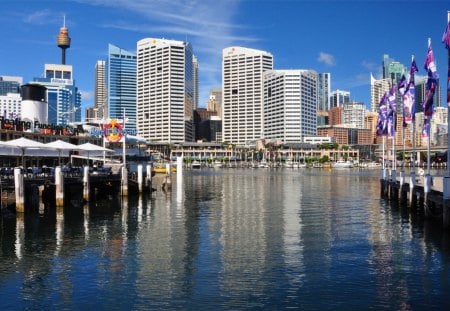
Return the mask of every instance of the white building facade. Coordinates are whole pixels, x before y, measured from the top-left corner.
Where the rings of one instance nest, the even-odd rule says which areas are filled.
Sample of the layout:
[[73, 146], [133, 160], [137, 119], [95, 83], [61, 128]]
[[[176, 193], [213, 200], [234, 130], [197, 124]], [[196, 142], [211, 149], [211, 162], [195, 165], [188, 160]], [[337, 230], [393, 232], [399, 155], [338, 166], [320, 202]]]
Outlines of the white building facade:
[[193, 55], [191, 44], [185, 42], [172, 40], [149, 38], [138, 41], [137, 46], [137, 127], [139, 136], [151, 141], [167, 143], [180, 143], [194, 140], [193, 112], [194, 98], [194, 84]]
[[279, 139], [286, 143], [302, 143], [305, 137], [316, 135], [317, 131], [317, 101], [318, 75], [315, 71], [309, 70], [274, 70], [265, 72], [264, 77], [264, 139]]
[[21, 118], [21, 103], [22, 99], [20, 94], [16, 93], [8, 93], [5, 95], [0, 95], [0, 105], [1, 117], [5, 118], [6, 119], [12, 119]]
[[240, 145], [246, 145], [257, 139], [262, 138], [263, 134], [263, 105], [264, 95], [263, 74], [265, 71], [273, 69], [273, 58], [270, 53], [263, 51], [241, 47], [229, 47], [223, 49], [222, 60], [222, 88], [223, 92], [222, 105], [222, 140], [230, 143]]
[[343, 105], [343, 122], [349, 127], [354, 128], [358, 128], [362, 129], [365, 128], [364, 125], [364, 119], [366, 115], [366, 110], [364, 104], [356, 102], [351, 102]]

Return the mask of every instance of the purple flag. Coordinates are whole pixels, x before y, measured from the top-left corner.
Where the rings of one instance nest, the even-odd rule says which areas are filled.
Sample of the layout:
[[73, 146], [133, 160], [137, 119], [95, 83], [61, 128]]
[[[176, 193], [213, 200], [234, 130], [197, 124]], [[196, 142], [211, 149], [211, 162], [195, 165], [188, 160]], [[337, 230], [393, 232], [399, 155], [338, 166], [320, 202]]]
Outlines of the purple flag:
[[450, 50], [450, 21], [449, 21], [443, 35], [442, 40], [442, 41], [445, 45], [446, 49]]
[[447, 105], [450, 106], [450, 20], [447, 25], [446, 29], [443, 35], [442, 41], [445, 45], [445, 46], [448, 51], [448, 71], [447, 90]]
[[423, 126], [422, 135], [423, 138], [428, 138], [430, 135], [430, 125], [431, 117], [427, 116], [424, 117], [424, 122]]
[[430, 78], [437, 79], [437, 70], [435, 62], [434, 54], [432, 49], [431, 42], [428, 47], [427, 55], [426, 60], [424, 66], [428, 73], [428, 77]]
[[426, 88], [425, 100], [423, 104], [423, 110], [425, 116], [433, 116], [433, 100], [434, 94], [437, 86], [437, 82], [438, 76], [434, 56], [431, 45], [431, 42], [429, 42], [427, 57], [424, 66], [428, 74], [428, 78]]
[[386, 101], [387, 97], [387, 96], [386, 92], [381, 99], [379, 105], [379, 111], [377, 123], [376, 132], [377, 136], [386, 136], [387, 134], [387, 126], [388, 114]]
[[393, 85], [390, 90], [387, 98], [388, 106], [388, 135], [389, 138], [393, 138], [395, 135], [396, 115], [396, 98], [395, 93], [396, 87], [397, 86]]
[[415, 120], [415, 81], [414, 77], [416, 72], [418, 72], [418, 69], [414, 57], [411, 64], [409, 82], [406, 87], [403, 97], [403, 108], [404, 124], [409, 124]]

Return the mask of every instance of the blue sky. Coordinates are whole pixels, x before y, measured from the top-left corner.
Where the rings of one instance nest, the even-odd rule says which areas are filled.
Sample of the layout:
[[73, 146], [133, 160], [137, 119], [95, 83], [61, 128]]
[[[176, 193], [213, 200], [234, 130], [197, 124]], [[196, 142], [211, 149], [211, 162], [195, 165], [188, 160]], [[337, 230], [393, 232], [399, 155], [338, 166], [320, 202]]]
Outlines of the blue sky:
[[426, 75], [423, 66], [427, 49], [427, 39], [431, 38], [443, 91], [447, 75], [447, 51], [441, 42], [442, 35], [447, 23], [447, 12], [450, 8], [449, 0], [363, 0], [358, 1], [332, 0], [176, 0], [2, 0], [0, 19], [0, 75], [22, 76], [25, 83], [43, 74], [45, 63], [60, 63], [61, 51], [56, 45], [56, 37], [66, 14], [66, 23], [73, 44], [67, 51], [66, 63], [73, 66], [75, 80], [83, 95], [83, 108], [93, 105], [94, 67], [97, 60], [106, 60], [108, 42], [131, 51], [135, 51], [137, 40], [149, 37], [191, 41], [200, 66], [200, 107], [204, 107], [211, 87], [221, 86], [221, 57], [223, 48], [231, 46], [241, 46], [263, 50], [273, 54], [275, 69], [310, 69], [320, 72], [331, 72], [333, 90], [339, 89], [351, 92], [351, 99], [370, 105], [370, 73], [380, 78], [382, 57], [386, 54], [409, 67], [412, 53], [416, 58], [420, 75]]

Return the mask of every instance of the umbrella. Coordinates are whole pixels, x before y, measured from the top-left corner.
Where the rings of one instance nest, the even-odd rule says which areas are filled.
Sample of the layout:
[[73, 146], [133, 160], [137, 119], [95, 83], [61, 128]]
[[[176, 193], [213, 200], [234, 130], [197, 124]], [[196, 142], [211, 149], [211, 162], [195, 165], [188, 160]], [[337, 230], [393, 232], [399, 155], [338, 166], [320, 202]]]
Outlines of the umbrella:
[[62, 140], [57, 140], [46, 144], [45, 145], [53, 148], [59, 151], [59, 156], [58, 160], [59, 162], [59, 166], [61, 163], [61, 152], [64, 150], [78, 150], [80, 149], [79, 146], [66, 142]]
[[4, 142], [1, 142], [1, 145], [13, 148], [16, 148], [21, 149], [22, 153], [22, 166], [25, 167], [24, 162], [24, 158], [25, 150], [30, 149], [56, 149], [42, 143], [29, 139], [22, 137], [20, 138]]
[[84, 144], [78, 145], [79, 150], [86, 151], [87, 151], [88, 157], [88, 162], [89, 160], [89, 156], [90, 152], [94, 151], [103, 152], [113, 152], [115, 151], [101, 146], [100, 146], [90, 143], [86, 143]]

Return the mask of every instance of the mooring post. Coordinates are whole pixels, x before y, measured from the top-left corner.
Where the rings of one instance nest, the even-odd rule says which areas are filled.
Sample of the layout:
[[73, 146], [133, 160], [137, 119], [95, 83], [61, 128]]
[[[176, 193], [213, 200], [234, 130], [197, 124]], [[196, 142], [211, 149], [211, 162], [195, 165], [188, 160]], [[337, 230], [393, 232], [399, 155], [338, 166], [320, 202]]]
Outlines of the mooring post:
[[424, 177], [424, 214], [427, 219], [430, 215], [430, 206], [429, 197], [431, 190], [431, 176], [430, 174], [426, 174]]
[[56, 206], [64, 206], [64, 178], [63, 173], [60, 166], [59, 166], [55, 168], [55, 188], [56, 202]]
[[89, 181], [89, 166], [84, 166], [83, 169], [83, 199], [86, 201], [90, 200], [89, 199], [90, 186]]
[[151, 189], [150, 190], [151, 192], [152, 182], [152, 166], [151, 164], [147, 164], [146, 167], [146, 186]]
[[409, 196], [409, 201], [410, 207], [411, 207], [415, 206], [416, 202], [415, 194], [414, 193], [416, 181], [416, 176], [414, 171], [413, 170], [410, 174], [410, 180], [409, 185], [410, 189]]
[[398, 190], [397, 183], [396, 170], [394, 169], [392, 169], [391, 174], [391, 184], [390, 195], [390, 199], [396, 201], [398, 200]]
[[138, 189], [139, 193], [142, 193], [143, 189], [143, 168], [142, 164], [139, 164], [137, 167], [137, 173]]
[[164, 191], [168, 191], [171, 190], [171, 178], [170, 176], [171, 172], [170, 167], [170, 163], [166, 163], [166, 168], [165, 179], [163, 183], [162, 188]]
[[128, 196], [128, 171], [126, 167], [127, 166], [122, 166], [121, 171], [121, 192], [122, 196]]
[[448, 230], [450, 223], [450, 176], [445, 176], [443, 179], [443, 227]]
[[14, 171], [15, 192], [16, 210], [16, 212], [21, 213], [25, 212], [24, 211], [24, 205], [25, 201], [24, 194], [24, 179], [23, 174], [21, 170], [21, 168], [15, 168]]

